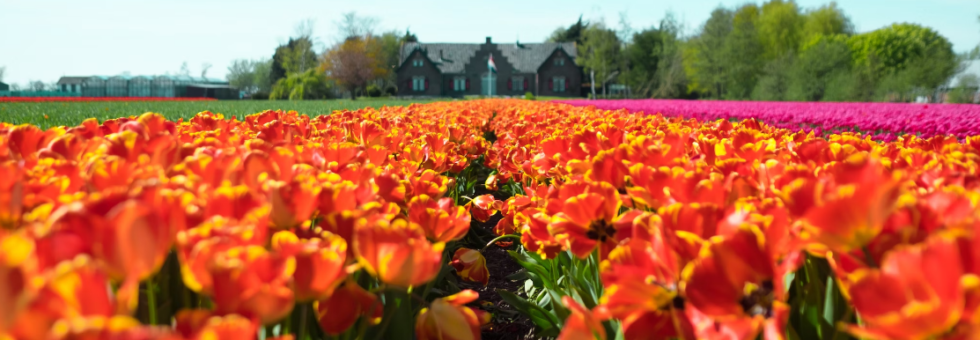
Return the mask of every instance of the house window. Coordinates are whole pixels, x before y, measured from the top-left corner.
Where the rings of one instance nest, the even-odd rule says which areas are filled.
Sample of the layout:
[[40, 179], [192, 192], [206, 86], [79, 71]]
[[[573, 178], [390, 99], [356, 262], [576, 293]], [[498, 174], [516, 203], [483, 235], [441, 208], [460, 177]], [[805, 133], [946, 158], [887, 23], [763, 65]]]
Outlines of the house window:
[[556, 57], [554, 61], [554, 65], [559, 66], [563, 66], [565, 63], [565, 59], [559, 56], [560, 57]]
[[416, 67], [420, 67], [424, 65], [424, 63], [422, 59], [413, 59], [413, 66]]
[[552, 90], [555, 92], [563, 92], [567, 89], [565, 77], [554, 77], [552, 83]]
[[514, 91], [524, 91], [525, 89], [524, 83], [525, 81], [524, 77], [512, 77], [511, 80], [511, 89]]
[[466, 89], [466, 81], [465, 77], [455, 77], [453, 80], [453, 90], [456, 91], [465, 91]]
[[412, 77], [412, 89], [417, 92], [420, 92], [425, 90], [425, 77], [421, 76], [414, 76], [416, 77]]

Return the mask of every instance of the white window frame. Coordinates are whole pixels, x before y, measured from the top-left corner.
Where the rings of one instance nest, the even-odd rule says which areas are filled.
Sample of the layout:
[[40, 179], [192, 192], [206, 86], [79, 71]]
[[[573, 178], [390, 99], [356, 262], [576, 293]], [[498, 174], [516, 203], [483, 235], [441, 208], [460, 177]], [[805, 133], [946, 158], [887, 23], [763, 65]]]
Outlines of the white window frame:
[[511, 82], [512, 91], [525, 91], [524, 84], [524, 77], [522, 76], [516, 76], [512, 77]]

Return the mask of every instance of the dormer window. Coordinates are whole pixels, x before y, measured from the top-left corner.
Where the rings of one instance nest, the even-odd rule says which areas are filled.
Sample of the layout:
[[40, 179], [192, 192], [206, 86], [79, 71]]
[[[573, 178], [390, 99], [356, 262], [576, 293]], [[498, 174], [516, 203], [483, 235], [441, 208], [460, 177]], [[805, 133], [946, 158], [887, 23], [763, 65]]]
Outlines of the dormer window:
[[413, 66], [415, 67], [419, 67], [423, 66], [424, 63], [422, 59], [413, 59]]

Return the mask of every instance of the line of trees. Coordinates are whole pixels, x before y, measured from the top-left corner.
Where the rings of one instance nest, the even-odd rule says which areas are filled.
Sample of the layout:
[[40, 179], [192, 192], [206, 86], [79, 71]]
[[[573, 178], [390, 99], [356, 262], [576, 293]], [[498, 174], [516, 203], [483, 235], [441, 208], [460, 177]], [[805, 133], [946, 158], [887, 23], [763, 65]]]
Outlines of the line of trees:
[[833, 2], [817, 8], [804, 9], [792, 1], [771, 0], [760, 5], [749, 3], [733, 8], [717, 7], [692, 35], [684, 36], [682, 24], [670, 13], [656, 26], [633, 32], [623, 14], [618, 28], [609, 27], [602, 22], [583, 22], [581, 18], [569, 27], [557, 29], [548, 40], [555, 42], [576, 42], [578, 47], [577, 63], [584, 68], [587, 81], [594, 77], [597, 87], [606, 92], [607, 84], [618, 83], [631, 90], [626, 97], [691, 98], [814, 101], [910, 101], [919, 96], [930, 95], [953, 75], [965, 59], [980, 57], [980, 45], [974, 51], [959, 56], [954, 53], [950, 41], [930, 28], [908, 23], [898, 23], [870, 32], [857, 34], [848, 16]]
[[319, 42], [313, 37], [314, 23], [311, 19], [301, 22], [288, 42], [277, 47], [271, 59], [255, 60], [237, 59], [228, 67], [228, 78], [230, 85], [248, 93], [254, 98], [285, 99], [327, 99], [339, 94], [345, 94], [353, 98], [366, 95], [379, 96], [384, 93], [395, 94], [395, 69], [398, 63], [401, 45], [406, 42], [417, 42], [417, 37], [408, 30], [403, 34], [394, 30], [375, 34], [378, 23], [376, 18], [359, 16], [354, 11], [343, 15], [335, 25], [340, 40], [326, 48], [318, 48]]

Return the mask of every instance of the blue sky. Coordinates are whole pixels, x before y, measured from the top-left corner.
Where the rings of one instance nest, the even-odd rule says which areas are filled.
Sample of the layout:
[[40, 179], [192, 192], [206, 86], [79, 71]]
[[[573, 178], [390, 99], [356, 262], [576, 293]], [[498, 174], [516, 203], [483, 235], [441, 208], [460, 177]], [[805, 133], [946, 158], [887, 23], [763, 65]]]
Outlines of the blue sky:
[[[212, 64], [208, 77], [224, 77], [231, 60], [242, 58], [270, 58], [275, 47], [288, 39], [297, 23], [308, 18], [315, 20], [314, 36], [325, 46], [336, 41], [335, 23], [343, 13], [352, 11], [379, 19], [379, 30], [410, 28], [424, 42], [482, 42], [487, 35], [499, 42], [540, 42], [559, 26], [566, 26], [582, 15], [587, 20], [603, 20], [609, 25], [617, 27], [620, 13], [625, 12], [633, 29], [640, 29], [656, 24], [668, 10], [676, 13], [691, 34], [706, 20], [711, 10], [719, 5], [731, 7], [750, 1], [738, 0], [627, 1], [537, 0], [512, 1], [358, 0], [337, 1], [199, 0], [96, 0], [74, 1], [30, 0], [0, 0], [0, 66], [7, 66], [5, 82], [24, 84], [30, 80], [53, 82], [63, 75], [112, 75], [128, 72], [134, 75], [151, 75], [177, 72], [183, 62], [187, 62], [193, 74], [199, 75], [203, 62]], [[837, 3], [851, 18], [859, 32], [870, 31], [895, 22], [913, 22], [934, 28], [952, 42], [957, 53], [968, 50], [980, 43], [980, 0], [842, 0]], [[821, 0], [797, 0], [803, 8], [817, 7], [828, 2]]]

